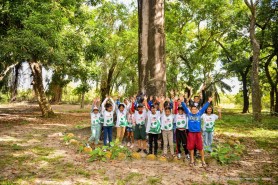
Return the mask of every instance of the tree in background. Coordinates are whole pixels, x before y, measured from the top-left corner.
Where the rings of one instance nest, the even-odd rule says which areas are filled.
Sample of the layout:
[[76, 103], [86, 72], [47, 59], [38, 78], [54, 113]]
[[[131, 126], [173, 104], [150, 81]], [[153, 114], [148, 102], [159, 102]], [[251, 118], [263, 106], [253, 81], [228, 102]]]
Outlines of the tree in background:
[[139, 71], [139, 91], [140, 91], [149, 95], [166, 95], [166, 71], [165, 48], [165, 43], [164, 20], [164, 0], [156, 0], [152, 1], [142, 0], [138, 0], [138, 4], [139, 32], [139, 38], [138, 42], [139, 48], [138, 52], [139, 54], [138, 67]]

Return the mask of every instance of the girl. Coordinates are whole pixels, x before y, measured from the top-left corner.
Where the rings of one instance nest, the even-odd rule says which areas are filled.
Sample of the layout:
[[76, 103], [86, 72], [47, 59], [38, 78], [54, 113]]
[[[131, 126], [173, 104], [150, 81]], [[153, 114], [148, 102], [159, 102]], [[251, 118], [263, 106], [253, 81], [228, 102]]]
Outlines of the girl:
[[[149, 151], [148, 155], [152, 154], [157, 155], [158, 145], [158, 141], [157, 143], [158, 137], [158, 136], [161, 132], [160, 123], [160, 111], [157, 111], [156, 107], [153, 104], [151, 107], [151, 111], [148, 112], [148, 118], [146, 132], [148, 133], [149, 139]], [[154, 154], [153, 151], [153, 142], [154, 144]]]
[[130, 108], [127, 117], [128, 124], [126, 128], [127, 134], [127, 138], [128, 144], [127, 142], [127, 147], [133, 148], [134, 144], [134, 132], [133, 134], [135, 124], [134, 121], [134, 112], [132, 108]]
[[[127, 114], [127, 109], [129, 108], [127, 108], [125, 104], [120, 103], [118, 106], [118, 109], [116, 111], [117, 119], [116, 123], [117, 133], [117, 137], [116, 135], [117, 140], [121, 143], [123, 139], [125, 133], [125, 129], [127, 125], [128, 125], [126, 116]], [[129, 106], [129, 102], [128, 104], [127, 106]]]
[[181, 144], [183, 148], [186, 156], [189, 160], [189, 151], [188, 153], [186, 142], [187, 144], [187, 133], [186, 135], [187, 119], [185, 112], [184, 114], [184, 109], [182, 107], [178, 107], [178, 112], [175, 116], [176, 129], [176, 146], [177, 144], [176, 150], [178, 155], [178, 159], [182, 158], [181, 157]]
[[100, 135], [101, 127], [101, 123], [103, 120], [100, 113], [99, 114], [99, 110], [97, 106], [95, 106], [92, 108], [91, 117], [91, 131], [92, 133], [90, 138], [89, 138], [87, 146], [89, 146], [89, 143], [94, 142], [93, 144], [96, 145], [98, 144]]
[[174, 118], [172, 114], [171, 113], [171, 109], [170, 107], [166, 107], [164, 110], [163, 114], [162, 112], [161, 123], [161, 127], [163, 139], [164, 144], [163, 147], [163, 157], [166, 157], [167, 153], [167, 147], [169, 143], [171, 155], [174, 157], [175, 157], [174, 153], [173, 140], [173, 122], [174, 122], [173, 118]]
[[[107, 144], [107, 136], [110, 144], [111, 141], [112, 143], [112, 133], [114, 124], [113, 123], [113, 113], [115, 110], [115, 104], [113, 99], [109, 97], [108, 95], [104, 101], [103, 100], [102, 107], [102, 113], [104, 121], [103, 123], [104, 139], [103, 138], [105, 147]], [[110, 101], [108, 104], [107, 101], [110, 100]]]
[[204, 141], [203, 143], [205, 151], [212, 152], [212, 146], [211, 146], [213, 141], [214, 129], [215, 120], [219, 119], [217, 118], [221, 119], [221, 110], [219, 107], [218, 112], [219, 116], [213, 114], [213, 109], [210, 105], [205, 112], [206, 113], [202, 115], [203, 123], [203, 137]]

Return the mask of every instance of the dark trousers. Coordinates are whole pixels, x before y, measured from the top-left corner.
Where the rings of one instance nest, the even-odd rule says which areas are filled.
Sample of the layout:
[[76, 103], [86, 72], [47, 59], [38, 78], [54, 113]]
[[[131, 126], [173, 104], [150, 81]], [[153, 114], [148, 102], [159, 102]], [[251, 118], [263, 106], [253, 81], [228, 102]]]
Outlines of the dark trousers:
[[104, 137], [103, 141], [105, 146], [107, 145], [107, 136], [110, 144], [111, 141], [112, 143], [112, 138], [113, 126], [105, 126], [103, 127], [104, 133]]
[[190, 153], [189, 152], [187, 148], [187, 135], [186, 130], [182, 130], [176, 129], [176, 151], [177, 153], [181, 153], [181, 148], [182, 146], [186, 155]]
[[157, 155], [158, 145], [158, 134], [152, 134], [150, 133], [148, 134], [149, 138], [149, 153], [152, 154], [153, 152], [153, 142], [154, 144], [154, 155]]

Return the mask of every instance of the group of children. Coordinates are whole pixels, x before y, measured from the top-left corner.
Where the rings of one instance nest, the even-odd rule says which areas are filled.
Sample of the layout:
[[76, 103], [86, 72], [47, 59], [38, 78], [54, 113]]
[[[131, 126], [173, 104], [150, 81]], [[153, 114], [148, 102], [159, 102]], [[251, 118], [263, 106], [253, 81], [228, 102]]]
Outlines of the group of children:
[[[213, 109], [211, 105], [212, 98], [208, 98], [208, 100], [204, 105], [199, 96], [195, 96], [193, 101], [190, 97], [187, 101], [183, 96], [173, 98], [173, 99], [161, 97], [157, 98], [142, 96], [139, 98], [131, 97], [129, 100], [125, 98], [123, 104], [118, 100], [114, 102], [113, 98], [107, 96], [100, 106], [100, 100], [96, 99], [93, 103], [93, 106], [91, 114], [91, 128], [92, 134], [89, 141], [98, 144], [102, 127], [104, 136], [103, 141], [104, 145], [108, 145], [112, 140], [112, 135], [113, 127], [116, 126], [116, 139], [120, 142], [122, 142], [126, 132], [127, 146], [131, 148], [134, 146], [134, 138], [137, 142], [138, 152], [142, 151], [146, 154], [152, 154], [157, 155], [158, 149], [158, 140], [160, 135], [162, 135], [163, 151], [162, 157], [167, 157], [168, 147], [173, 158], [181, 159], [181, 149], [183, 148], [186, 156], [190, 161], [190, 166], [195, 165], [194, 158], [194, 151], [198, 150], [200, 155], [201, 155], [202, 165], [205, 166], [204, 153], [203, 147], [209, 152], [213, 151], [211, 145], [212, 145], [214, 129], [214, 123], [216, 119], [221, 118], [221, 111], [218, 109], [219, 117], [213, 113]], [[174, 152], [174, 140], [176, 143], [176, 152]], [[147, 152], [147, 139], [148, 138], [149, 149]]]

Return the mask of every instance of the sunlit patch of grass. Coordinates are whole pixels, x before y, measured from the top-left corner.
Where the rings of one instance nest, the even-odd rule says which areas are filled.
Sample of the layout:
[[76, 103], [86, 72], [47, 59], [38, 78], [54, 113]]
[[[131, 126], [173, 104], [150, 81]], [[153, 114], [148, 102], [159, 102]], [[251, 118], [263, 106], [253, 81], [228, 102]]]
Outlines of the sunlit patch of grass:
[[13, 182], [14, 181], [6, 180], [1, 180], [0, 178], [0, 185], [14, 185], [18, 184]]
[[40, 146], [36, 146], [32, 148], [31, 151], [37, 155], [43, 156], [47, 156], [52, 153], [53, 153], [54, 149], [52, 148]]
[[21, 125], [25, 125], [31, 123], [26, 120], [24, 120], [20, 122]]
[[160, 177], [148, 177], [147, 180], [147, 184], [153, 185], [160, 184], [161, 184], [162, 178]]

